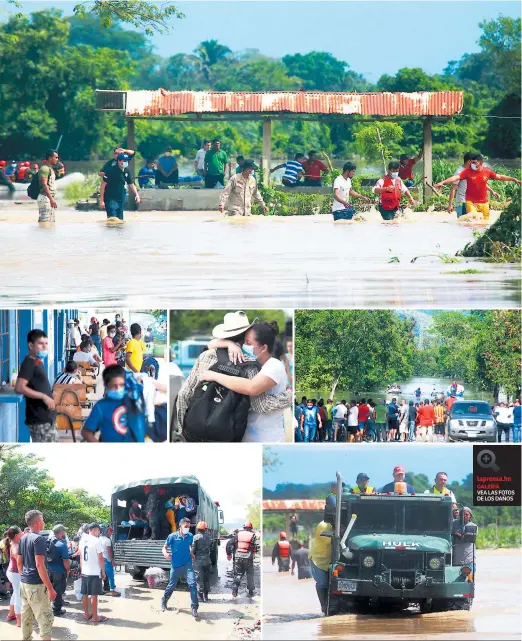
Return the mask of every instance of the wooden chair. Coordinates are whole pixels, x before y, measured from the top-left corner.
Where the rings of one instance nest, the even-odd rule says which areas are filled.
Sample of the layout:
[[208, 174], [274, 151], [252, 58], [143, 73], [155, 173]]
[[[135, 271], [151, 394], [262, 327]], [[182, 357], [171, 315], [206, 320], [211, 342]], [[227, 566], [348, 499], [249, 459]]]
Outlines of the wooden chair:
[[97, 383], [96, 379], [98, 374], [99, 369], [94, 367], [90, 363], [84, 362], [78, 362], [77, 364], [81, 374], [82, 382], [90, 389], [95, 393]]
[[87, 385], [83, 384], [58, 384], [53, 387], [53, 397], [56, 405], [57, 419], [57, 426], [59, 430], [71, 431], [73, 442], [76, 442], [75, 430], [81, 430], [86, 419], [82, 414], [82, 409], [89, 406], [89, 402], [86, 397], [87, 393]]

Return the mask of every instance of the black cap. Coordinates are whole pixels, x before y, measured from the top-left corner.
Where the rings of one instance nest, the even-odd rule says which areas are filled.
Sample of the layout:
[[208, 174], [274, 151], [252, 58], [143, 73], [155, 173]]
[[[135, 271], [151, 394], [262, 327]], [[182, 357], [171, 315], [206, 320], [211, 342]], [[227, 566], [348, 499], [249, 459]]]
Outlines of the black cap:
[[366, 473], [362, 472], [358, 474], [356, 480], [357, 481], [365, 479], [365, 480], [369, 480], [370, 477], [366, 474]]
[[97, 528], [97, 529], [101, 529], [101, 528], [100, 524], [94, 522], [88, 525], [88, 530], [90, 531]]
[[246, 160], [243, 164], [242, 168], [243, 170], [248, 169], [255, 169], [255, 163], [251, 160]]

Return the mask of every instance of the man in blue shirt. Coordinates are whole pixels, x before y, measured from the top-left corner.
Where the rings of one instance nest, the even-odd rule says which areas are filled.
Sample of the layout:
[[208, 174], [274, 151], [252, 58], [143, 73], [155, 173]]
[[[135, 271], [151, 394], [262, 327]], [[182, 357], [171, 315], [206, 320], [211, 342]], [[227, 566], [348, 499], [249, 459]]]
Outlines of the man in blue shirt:
[[100, 431], [100, 441], [107, 442], [137, 442], [129, 425], [127, 408], [124, 403], [125, 391], [125, 369], [119, 365], [109, 365], [103, 372], [102, 376], [105, 389], [105, 396], [94, 405], [89, 416], [85, 422], [81, 432], [82, 437], [89, 442], [98, 442], [95, 433]]
[[196, 580], [193, 564], [193, 558], [191, 552], [191, 546], [194, 538], [190, 531], [190, 521], [184, 517], [179, 523], [179, 530], [169, 535], [162, 549], [163, 554], [166, 559], [171, 561], [170, 579], [162, 598], [161, 603], [161, 609], [164, 611], [168, 609], [167, 604], [170, 597], [174, 591], [180, 578], [185, 575], [190, 590], [192, 614], [197, 619], [199, 605]]
[[155, 167], [154, 160], [148, 159], [143, 167], [139, 171], [138, 175], [138, 179], [139, 185], [141, 189], [145, 188], [149, 188], [153, 186], [153, 182], [152, 182], [155, 178]]
[[304, 431], [304, 443], [314, 442], [318, 423], [321, 429], [322, 423], [317, 406], [314, 405], [312, 400], [308, 398], [307, 404], [301, 415], [301, 427]]
[[155, 182], [157, 186], [161, 187], [164, 184], [166, 189], [169, 184], [177, 185], [179, 181], [179, 174], [176, 157], [173, 155], [171, 147], [167, 147], [162, 155], [158, 158]]
[[386, 493], [395, 491], [395, 483], [405, 483], [406, 487], [406, 492], [409, 494], [416, 494], [415, 489], [409, 484], [405, 482], [405, 468], [401, 466], [395, 466], [393, 471], [393, 475], [394, 481], [383, 486], [381, 492]]
[[53, 528], [53, 535], [48, 539], [47, 548], [47, 564], [50, 581], [56, 593], [56, 597], [53, 603], [53, 610], [54, 616], [62, 616], [67, 612], [62, 609], [63, 603], [63, 597], [66, 587], [67, 576], [70, 570], [70, 562], [67, 544], [65, 539], [66, 533], [66, 529], [63, 525], [59, 524]]

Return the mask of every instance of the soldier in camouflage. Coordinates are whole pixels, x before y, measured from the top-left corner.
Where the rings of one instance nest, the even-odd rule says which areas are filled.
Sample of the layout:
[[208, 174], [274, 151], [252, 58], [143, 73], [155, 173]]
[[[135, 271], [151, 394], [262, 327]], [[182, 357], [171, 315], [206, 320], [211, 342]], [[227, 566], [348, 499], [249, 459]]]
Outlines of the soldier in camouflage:
[[213, 542], [208, 532], [208, 527], [206, 521], [199, 521], [196, 527], [197, 532], [193, 539], [191, 547], [191, 554], [193, 561], [193, 565], [195, 572], [199, 597], [204, 602], [208, 602], [208, 596], [210, 589], [211, 558], [210, 555], [213, 544]]
[[149, 525], [150, 533], [150, 538], [154, 540], [158, 538], [157, 534], [158, 520], [159, 515], [158, 510], [158, 506], [159, 500], [157, 490], [147, 486], [144, 489], [147, 498], [144, 511]]
[[246, 522], [242, 530], [239, 531], [227, 542], [226, 551], [229, 562], [234, 554], [234, 575], [232, 595], [233, 598], [237, 597], [241, 580], [245, 572], [247, 577], [247, 587], [249, 596], [253, 596], [255, 587], [254, 582], [254, 555], [258, 546], [252, 523]]

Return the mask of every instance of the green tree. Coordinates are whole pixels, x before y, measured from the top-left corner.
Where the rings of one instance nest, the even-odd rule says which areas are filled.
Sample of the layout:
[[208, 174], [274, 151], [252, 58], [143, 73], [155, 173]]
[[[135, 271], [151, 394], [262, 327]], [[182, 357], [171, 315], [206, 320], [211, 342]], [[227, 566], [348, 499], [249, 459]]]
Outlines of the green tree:
[[253, 528], [256, 530], [261, 527], [261, 490], [259, 489], [253, 493], [252, 502], [246, 506], [246, 515], [245, 513], [246, 520], [252, 522]]
[[213, 40], [203, 41], [194, 51], [200, 62], [202, 71], [205, 78], [210, 86], [213, 87], [214, 82], [211, 67], [219, 62], [224, 60], [232, 51], [227, 46], [220, 44], [217, 40], [211, 39]]
[[367, 159], [373, 161], [380, 161], [383, 163], [384, 173], [386, 173], [388, 164], [392, 157], [392, 145], [403, 138], [403, 129], [398, 123], [392, 122], [376, 122], [369, 125], [363, 125], [355, 134], [356, 145], [359, 152]]
[[366, 91], [368, 84], [362, 76], [349, 70], [349, 64], [336, 58], [331, 54], [326, 52], [312, 51], [305, 54], [296, 54], [283, 56], [282, 61], [288, 71], [288, 76], [294, 76], [300, 79], [302, 88], [308, 91]]

